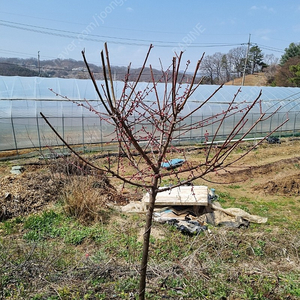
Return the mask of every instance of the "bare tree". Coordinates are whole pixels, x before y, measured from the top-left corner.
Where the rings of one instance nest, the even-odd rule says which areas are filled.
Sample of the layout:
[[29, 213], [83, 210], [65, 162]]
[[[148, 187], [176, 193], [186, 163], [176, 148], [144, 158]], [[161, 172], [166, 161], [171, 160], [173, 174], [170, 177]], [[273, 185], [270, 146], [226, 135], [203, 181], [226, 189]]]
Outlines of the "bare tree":
[[274, 54], [266, 54], [264, 58], [267, 66], [264, 71], [267, 79], [267, 81], [269, 84], [273, 84], [275, 79], [276, 73], [277, 73], [279, 68], [280, 68], [278, 64], [279, 60], [279, 58], [275, 57]]
[[232, 67], [231, 64], [230, 59], [228, 59], [228, 54], [223, 54], [222, 59], [222, 83], [223, 83], [227, 82], [231, 80]]
[[201, 64], [201, 68], [205, 74], [209, 79], [210, 83], [213, 84], [217, 83], [218, 84], [223, 83], [225, 82], [225, 78], [224, 74], [225, 74], [224, 56], [221, 52], [217, 52], [212, 55], [205, 56]]
[[217, 52], [212, 55], [212, 59], [213, 67], [217, 81], [216, 83], [221, 84], [219, 83], [224, 83], [223, 76], [222, 77], [223, 73], [223, 54], [221, 52]]
[[241, 77], [243, 72], [246, 54], [247, 48], [245, 47], [238, 47], [231, 49], [228, 53], [228, 59], [233, 67], [238, 77]]
[[210, 84], [214, 84], [215, 73], [213, 60], [213, 56], [208, 55], [206, 56], [205, 56], [201, 63], [201, 69]]
[[[102, 168], [91, 163], [74, 151], [52, 127], [58, 136], [69, 148], [77, 156], [95, 169], [106, 172], [126, 183], [148, 190], [150, 201], [147, 211], [145, 229], [143, 240], [143, 253], [141, 262], [140, 273], [139, 299], [145, 299], [146, 273], [148, 263], [149, 245], [153, 213], [157, 194], [170, 189], [190, 183], [199, 178], [203, 178], [208, 174], [227, 167], [243, 157], [252, 150], [254, 146], [233, 160], [229, 160], [230, 155], [250, 132], [260, 123], [265, 120], [273, 114], [266, 115], [262, 110], [257, 120], [248, 125], [248, 116], [254, 106], [259, 105], [259, 94], [250, 105], [239, 105], [235, 100], [240, 90], [228, 101], [227, 109], [203, 120], [191, 123], [191, 116], [198, 111], [204, 110], [210, 100], [223, 86], [218, 87], [212, 95], [197, 105], [194, 109], [187, 113], [183, 114], [183, 110], [193, 93], [200, 87], [200, 83], [194, 83], [203, 57], [196, 63], [192, 82], [188, 85], [184, 84], [185, 77], [189, 64], [188, 60], [183, 73], [179, 73], [182, 60], [182, 52], [172, 59], [172, 63], [167, 70], [161, 70], [161, 77], [159, 81], [152, 80], [145, 89], [139, 90], [139, 81], [144, 70], [152, 47], [151, 45], [146, 55], [145, 60], [136, 81], [130, 82], [130, 64], [125, 79], [121, 97], [116, 97], [108, 50], [105, 43], [105, 51], [100, 52], [104, 76], [104, 82], [103, 86], [98, 86], [90, 69], [84, 51], [82, 54], [96, 91], [102, 105], [101, 110], [95, 108], [88, 102], [74, 102], [92, 111], [104, 121], [108, 122], [114, 129], [114, 135], [113, 140], [117, 142], [119, 151], [116, 163], [112, 164], [109, 158], [106, 166]], [[204, 127], [213, 123], [216, 124], [216, 130], [207, 144], [206, 157], [201, 163], [189, 160], [183, 149], [176, 147], [175, 140], [190, 132]], [[216, 150], [213, 146], [226, 118], [234, 114], [240, 116], [223, 143]], [[181, 167], [168, 170], [161, 167], [163, 162], [169, 162], [172, 157], [172, 153], [180, 153], [187, 160]], [[160, 187], [161, 179], [173, 177], [174, 186], [170, 187]], [[158, 84], [164, 84], [164, 92], [159, 95], [158, 91]], [[155, 101], [148, 102], [147, 98], [150, 93], [155, 95]], [[42, 114], [47, 123], [51, 126], [46, 117]], [[128, 173], [128, 167], [135, 171]], [[277, 129], [276, 127], [266, 137]], [[152, 74], [152, 68], [150, 64], [150, 71]]]

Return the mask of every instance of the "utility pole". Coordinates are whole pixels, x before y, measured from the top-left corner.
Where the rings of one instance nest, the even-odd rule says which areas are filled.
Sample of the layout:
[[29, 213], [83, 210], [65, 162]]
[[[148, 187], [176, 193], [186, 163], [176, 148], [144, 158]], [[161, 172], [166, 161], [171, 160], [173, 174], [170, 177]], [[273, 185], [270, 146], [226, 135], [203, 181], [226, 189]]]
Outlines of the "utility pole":
[[40, 51], [38, 51], [38, 76], [40, 76]]
[[249, 34], [248, 46], [247, 49], [245, 61], [243, 76], [242, 81], [242, 86], [244, 86], [245, 78], [246, 69], [248, 61], [249, 50], [250, 46], [250, 42], [251, 34]]

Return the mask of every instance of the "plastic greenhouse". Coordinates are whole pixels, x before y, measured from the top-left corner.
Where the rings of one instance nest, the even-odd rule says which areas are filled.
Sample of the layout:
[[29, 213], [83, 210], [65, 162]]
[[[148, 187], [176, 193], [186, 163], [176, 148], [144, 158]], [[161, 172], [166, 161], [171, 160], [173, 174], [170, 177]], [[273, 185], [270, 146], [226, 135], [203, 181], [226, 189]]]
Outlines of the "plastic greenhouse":
[[[35, 147], [39, 148], [46, 146], [61, 144], [40, 115], [41, 111], [49, 120], [68, 143], [86, 146], [92, 144], [102, 144], [111, 140], [112, 128], [93, 113], [67, 100], [62, 99], [49, 90], [50, 89], [73, 100], [81, 101], [85, 99], [91, 101], [95, 107], [102, 110], [92, 83], [90, 79], [74, 79], [27, 77], [14, 77], [0, 76], [0, 151]], [[261, 102], [262, 110], [270, 114], [280, 106], [279, 111], [264, 123], [255, 129], [253, 138], [259, 138], [284, 121], [288, 115], [289, 121], [278, 131], [293, 134], [300, 130], [300, 88], [282, 87], [266, 87], [244, 86], [235, 101], [246, 105], [253, 102], [262, 90]], [[191, 122], [200, 121], [206, 116], [213, 115], [227, 108], [228, 103], [232, 100], [239, 87], [226, 85], [205, 105], [205, 110], [201, 110], [190, 116]], [[209, 85], [201, 85], [188, 101], [185, 113], [191, 111], [196, 105], [205, 100], [216, 90], [217, 86]], [[210, 125], [210, 127], [196, 132], [191, 132], [184, 138], [195, 142], [202, 142], [205, 129], [213, 135], [216, 125]], [[238, 115], [228, 119], [220, 136], [222, 140], [231, 129]], [[123, 86], [123, 82], [115, 82], [116, 97], [120, 96]], [[260, 113], [259, 106], [254, 109], [249, 117], [251, 124], [251, 118], [256, 119]], [[146, 88], [147, 83], [140, 83], [138, 89], [142, 91]], [[158, 93], [163, 93], [164, 83], [158, 86]], [[154, 94], [147, 95], [147, 101], [154, 101]], [[104, 82], [99, 81], [99, 85]]]

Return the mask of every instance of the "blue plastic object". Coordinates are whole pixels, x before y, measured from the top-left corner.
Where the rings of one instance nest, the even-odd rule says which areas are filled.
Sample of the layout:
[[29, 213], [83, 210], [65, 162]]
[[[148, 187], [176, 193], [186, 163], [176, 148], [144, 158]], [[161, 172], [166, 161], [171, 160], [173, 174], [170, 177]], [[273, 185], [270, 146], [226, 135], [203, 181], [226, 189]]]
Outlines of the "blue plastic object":
[[167, 162], [162, 163], [161, 166], [162, 167], [168, 169], [173, 169], [178, 167], [182, 165], [185, 161], [184, 159], [172, 159]]

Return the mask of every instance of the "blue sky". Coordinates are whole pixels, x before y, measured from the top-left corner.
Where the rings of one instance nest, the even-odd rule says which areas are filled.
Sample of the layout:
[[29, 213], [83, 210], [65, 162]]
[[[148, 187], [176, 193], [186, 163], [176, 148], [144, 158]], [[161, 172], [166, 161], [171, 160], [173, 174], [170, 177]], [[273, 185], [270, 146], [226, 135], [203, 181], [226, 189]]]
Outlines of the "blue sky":
[[103, 43], [107, 41], [112, 65], [127, 66], [131, 61], [134, 68], [140, 66], [151, 42], [154, 46], [149, 61], [154, 68], [160, 68], [159, 58], [165, 68], [170, 64], [175, 51], [185, 50], [184, 59], [196, 63], [203, 53], [211, 55], [217, 52], [226, 53], [231, 49], [246, 44], [250, 33], [252, 45], [258, 45], [265, 54], [274, 54], [279, 59], [291, 42], [300, 43], [300, 3], [294, 0], [276, 1], [208, 1], [194, 0], [186, 1], [176, 0], [172, 1], [162, 0], [110, 0], [106, 1], [86, 0], [59, 1], [55, 0], [0, 0], [0, 57], [18, 57], [23, 58], [36, 57], [39, 51], [41, 60], [63, 58], [81, 59], [81, 50], [85, 49], [88, 60], [100, 66], [100, 52], [103, 48]]

